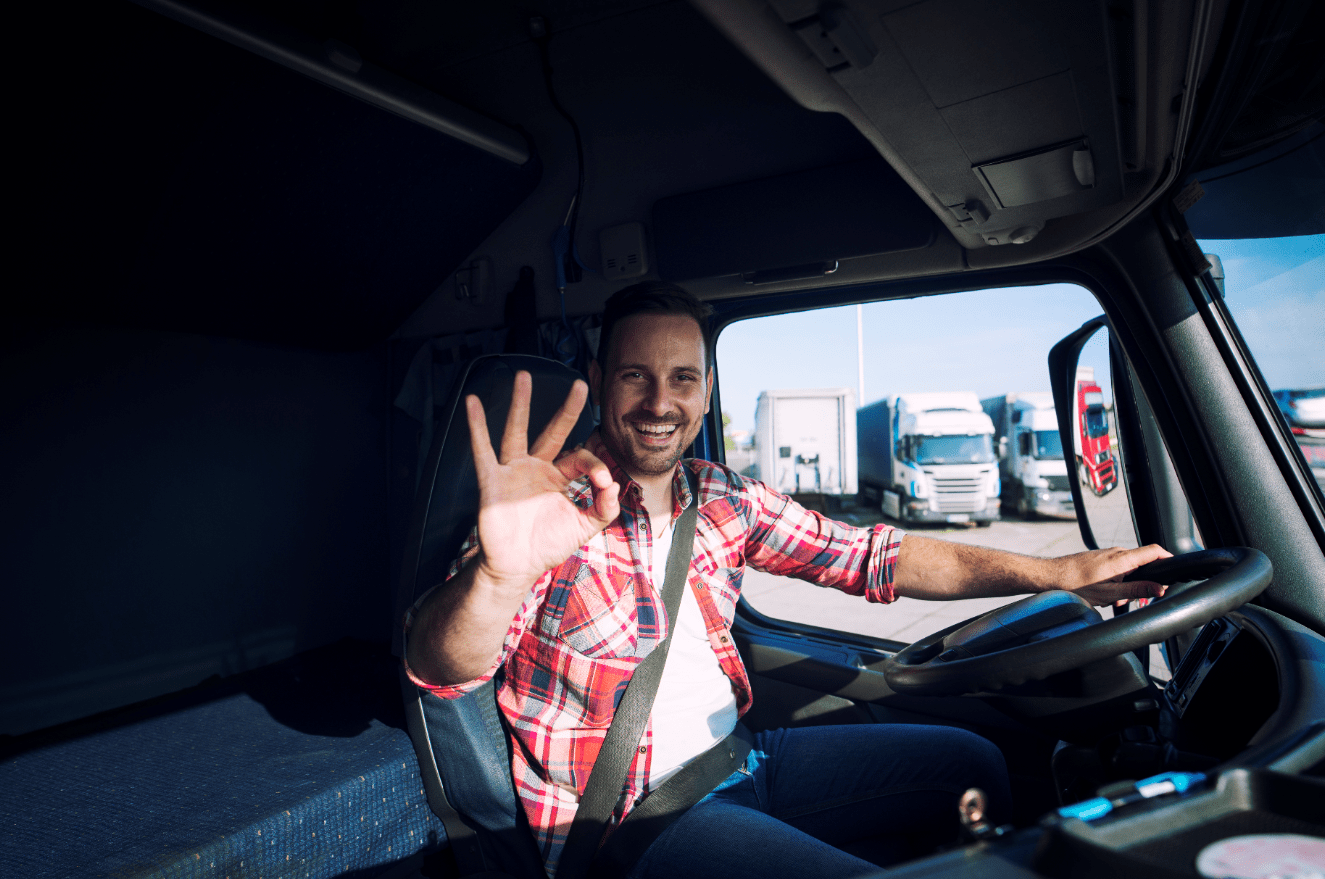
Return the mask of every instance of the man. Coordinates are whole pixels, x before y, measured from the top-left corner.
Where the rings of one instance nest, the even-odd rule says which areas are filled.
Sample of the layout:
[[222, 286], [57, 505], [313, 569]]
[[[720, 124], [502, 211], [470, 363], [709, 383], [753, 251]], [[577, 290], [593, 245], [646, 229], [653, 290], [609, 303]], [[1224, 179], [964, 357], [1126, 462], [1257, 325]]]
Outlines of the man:
[[[750, 683], [730, 633], [744, 566], [802, 578], [883, 603], [900, 595], [940, 600], [1069, 588], [1095, 604], [1160, 593], [1155, 583], [1120, 583], [1123, 574], [1169, 553], [1158, 547], [1090, 552], [1048, 561], [901, 533], [883, 524], [864, 530], [833, 522], [718, 464], [681, 460], [709, 410], [713, 374], [706, 306], [678, 287], [649, 281], [616, 293], [605, 309], [598, 359], [589, 368], [590, 386], [601, 411], [601, 427], [582, 447], [557, 455], [584, 403], [586, 388], [579, 381], [542, 435], [528, 447], [529, 375], [519, 374], [498, 455], [490, 442], [480, 401], [466, 400], [480, 494], [478, 523], [447, 583], [423, 596], [410, 614], [406, 661], [413, 680], [443, 698], [455, 698], [492, 677], [512, 741], [514, 782], [551, 876], [618, 699], [638, 662], [676, 626], [648, 727], [633, 760], [615, 819], [622, 820], [650, 791], [730, 732], [751, 702]], [[955, 823], [957, 796], [970, 785], [985, 788], [998, 809], [1010, 798], [1001, 756], [989, 742], [963, 731], [939, 727], [864, 725], [761, 732], [746, 766], [674, 823], [643, 855], [631, 875], [861, 875], [900, 855], [937, 825]], [[693, 501], [700, 509], [688, 582], [676, 621], [666, 619], [659, 595], [674, 519]], [[693, 498], [681, 467], [697, 476], [698, 498]]]

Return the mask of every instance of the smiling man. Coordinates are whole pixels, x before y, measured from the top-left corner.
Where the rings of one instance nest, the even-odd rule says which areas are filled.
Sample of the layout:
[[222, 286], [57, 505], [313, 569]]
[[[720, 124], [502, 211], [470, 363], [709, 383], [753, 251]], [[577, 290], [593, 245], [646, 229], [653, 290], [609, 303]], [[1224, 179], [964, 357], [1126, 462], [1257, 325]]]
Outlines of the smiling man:
[[[598, 361], [588, 371], [602, 426], [581, 448], [558, 454], [585, 401], [585, 386], [580, 382], [532, 448], [527, 441], [530, 377], [519, 374], [499, 452], [492, 447], [480, 402], [466, 400], [481, 498], [478, 523], [446, 583], [423, 596], [409, 616], [406, 658], [411, 679], [440, 698], [457, 698], [493, 677], [510, 738], [514, 782], [550, 874], [555, 877], [568, 832], [622, 693], [639, 663], [674, 630], [655, 700], [613, 817], [613, 828], [668, 779], [733, 733], [752, 700], [750, 682], [730, 632], [745, 566], [804, 579], [879, 603], [901, 596], [948, 599], [1069, 589], [1095, 604], [1159, 593], [1155, 583], [1120, 581], [1124, 573], [1169, 554], [1157, 546], [1038, 559], [904, 534], [886, 525], [858, 529], [828, 519], [717, 463], [683, 459], [709, 409], [713, 377], [707, 306], [676, 286], [647, 281], [616, 293], [605, 308]], [[636, 862], [630, 876], [863, 875], [955, 833], [958, 797], [972, 785], [987, 790], [995, 819], [1011, 800], [1002, 756], [989, 742], [960, 729], [897, 725], [855, 725], [761, 732], [743, 765], [666, 829]], [[689, 571], [676, 620], [669, 619], [659, 596], [677, 517], [692, 503], [698, 507]]]

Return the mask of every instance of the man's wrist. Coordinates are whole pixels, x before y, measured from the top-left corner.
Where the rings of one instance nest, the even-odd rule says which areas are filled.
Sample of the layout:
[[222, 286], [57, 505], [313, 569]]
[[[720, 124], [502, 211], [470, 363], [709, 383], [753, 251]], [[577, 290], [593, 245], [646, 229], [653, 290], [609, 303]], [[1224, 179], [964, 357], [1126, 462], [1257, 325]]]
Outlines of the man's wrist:
[[538, 580], [538, 576], [530, 576], [526, 574], [510, 574], [494, 569], [488, 562], [481, 550], [470, 563], [473, 571], [472, 586], [496, 595], [523, 598]]
[[1025, 557], [1027, 561], [1024, 570], [1026, 591], [1032, 594], [1036, 594], [1063, 588], [1064, 578], [1062, 559], [1047, 559], [1035, 557]]

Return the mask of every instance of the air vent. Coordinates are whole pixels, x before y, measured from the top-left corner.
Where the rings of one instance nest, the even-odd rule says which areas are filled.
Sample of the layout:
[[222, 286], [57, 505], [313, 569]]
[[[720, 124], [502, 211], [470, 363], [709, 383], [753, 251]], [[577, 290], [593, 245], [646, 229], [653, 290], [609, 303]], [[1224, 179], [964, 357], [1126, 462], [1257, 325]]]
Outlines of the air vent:
[[603, 274], [606, 280], [618, 280], [638, 277], [648, 273], [648, 264], [643, 223], [633, 222], [605, 228], [599, 234]]

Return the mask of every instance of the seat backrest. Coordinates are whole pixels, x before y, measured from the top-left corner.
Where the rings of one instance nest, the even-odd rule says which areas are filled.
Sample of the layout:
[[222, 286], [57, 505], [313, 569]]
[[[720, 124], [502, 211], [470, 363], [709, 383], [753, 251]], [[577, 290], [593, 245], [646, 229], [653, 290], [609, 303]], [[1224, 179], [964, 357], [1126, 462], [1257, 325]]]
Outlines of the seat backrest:
[[[462, 699], [443, 700], [419, 690], [401, 674], [406, 712], [430, 806], [443, 820], [462, 875], [490, 872], [519, 877], [544, 877], [543, 864], [511, 781], [509, 741], [501, 722], [492, 681]], [[472, 393], [483, 402], [490, 436], [499, 443], [510, 402], [515, 371], [528, 370], [534, 379], [529, 424], [530, 437], [536, 437], [556, 412], [579, 373], [550, 359], [505, 353], [474, 359], [437, 411], [432, 446], [421, 474], [407, 541], [398, 601], [401, 615], [425, 591], [446, 578], [450, 566], [476, 519], [478, 500], [477, 480], [470, 448], [470, 437], [463, 400]], [[594, 427], [587, 405], [566, 444], [582, 443]]]

